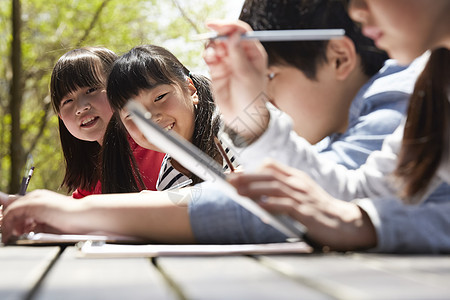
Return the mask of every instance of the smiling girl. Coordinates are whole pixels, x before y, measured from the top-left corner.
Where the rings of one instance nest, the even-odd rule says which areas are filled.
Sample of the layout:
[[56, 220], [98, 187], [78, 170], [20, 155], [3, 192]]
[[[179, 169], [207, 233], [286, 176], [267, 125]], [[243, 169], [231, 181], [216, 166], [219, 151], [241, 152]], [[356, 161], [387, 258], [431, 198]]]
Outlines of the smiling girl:
[[[70, 51], [63, 55], [55, 65], [52, 73], [50, 86], [52, 103], [53, 107], [59, 118], [59, 126], [60, 138], [66, 165], [66, 170], [62, 185], [71, 191], [76, 190], [72, 195], [76, 198], [80, 198], [92, 193], [101, 193], [99, 180], [101, 176], [99, 167], [101, 147], [107, 126], [113, 113], [107, 98], [105, 86], [107, 75], [113, 63], [118, 58], [115, 53], [103, 47], [88, 47]], [[162, 155], [156, 152], [144, 149], [136, 145], [133, 140], [129, 139], [137, 159], [146, 166], [146, 172], [143, 176], [148, 189], [154, 189]]]
[[[133, 165], [129, 163], [129, 159], [120, 160], [121, 157], [130, 157], [128, 147], [122, 147], [118, 150], [116, 145], [123, 145], [123, 124], [139, 145], [146, 148], [158, 151], [158, 149], [146, 139], [135, 125], [124, 107], [129, 99], [133, 99], [143, 105], [152, 115], [152, 120], [168, 131], [173, 131], [192, 143], [222, 165], [222, 158], [214, 143], [214, 138], [218, 133], [220, 122], [209, 86], [209, 81], [206, 77], [190, 73], [188, 69], [180, 63], [176, 57], [164, 48], [152, 45], [137, 46], [119, 58], [115, 63], [109, 76], [107, 90], [111, 105], [115, 113], [105, 136], [103, 166], [105, 177], [103, 184], [104, 192], [125, 192], [136, 191], [138, 177]], [[165, 190], [191, 179], [193, 184], [200, 182], [200, 178], [192, 174], [167, 154], [163, 161], [157, 184], [157, 190]], [[121, 164], [113, 163], [121, 160]]]

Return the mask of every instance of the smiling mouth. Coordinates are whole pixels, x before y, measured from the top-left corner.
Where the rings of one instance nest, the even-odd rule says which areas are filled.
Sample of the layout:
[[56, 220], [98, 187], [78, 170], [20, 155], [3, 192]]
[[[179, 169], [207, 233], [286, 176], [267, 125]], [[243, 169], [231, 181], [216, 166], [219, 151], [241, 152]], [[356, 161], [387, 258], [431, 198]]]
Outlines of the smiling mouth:
[[81, 125], [79, 126], [84, 127], [88, 127], [94, 124], [99, 118], [100, 117], [92, 117], [88, 118], [82, 121]]
[[165, 131], [169, 131], [172, 130], [175, 124], [176, 123], [172, 123], [163, 128]]

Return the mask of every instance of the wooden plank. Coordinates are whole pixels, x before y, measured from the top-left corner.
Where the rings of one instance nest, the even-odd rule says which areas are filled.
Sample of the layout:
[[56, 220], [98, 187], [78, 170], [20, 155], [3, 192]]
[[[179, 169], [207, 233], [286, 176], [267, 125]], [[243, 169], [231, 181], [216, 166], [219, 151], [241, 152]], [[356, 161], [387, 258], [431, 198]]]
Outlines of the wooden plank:
[[254, 258], [242, 256], [221, 256], [219, 257], [158, 257], [157, 262], [158, 268], [177, 286], [183, 299], [292, 299], [332, 299], [332, 298], [277, 273], [262, 265]]
[[69, 247], [64, 252], [44, 281], [41, 287], [37, 292], [35, 299], [62, 299], [66, 300], [73, 299], [79, 300], [96, 299], [176, 299], [176, 295], [166, 283], [149, 259], [145, 258], [101, 259], [76, 258], [77, 250], [75, 247]]
[[405, 278], [416, 282], [420, 285], [427, 285], [432, 286], [440, 290], [444, 289], [450, 299], [450, 255], [391, 255], [369, 254], [354, 254], [351, 258], [363, 260], [364, 264], [369, 266], [372, 268], [382, 270]]
[[[332, 254], [304, 256], [270, 256], [260, 257], [262, 263], [276, 270], [287, 273], [301, 281], [312, 283], [319, 289], [338, 299], [448, 299], [450, 295], [448, 287], [435, 284], [429, 284], [428, 280], [421, 281], [419, 275], [413, 280], [405, 274], [411, 270], [401, 266], [401, 256], [393, 257], [382, 263], [376, 263], [371, 259], [366, 259], [364, 254]], [[397, 265], [389, 270], [379, 266], [390, 262]], [[430, 264], [429, 270], [433, 270]]]
[[9, 246], [5, 247], [0, 247], [0, 299], [26, 299], [30, 293], [40, 280], [54, 259], [56, 259], [59, 253], [60, 249], [59, 247], [24, 247]]

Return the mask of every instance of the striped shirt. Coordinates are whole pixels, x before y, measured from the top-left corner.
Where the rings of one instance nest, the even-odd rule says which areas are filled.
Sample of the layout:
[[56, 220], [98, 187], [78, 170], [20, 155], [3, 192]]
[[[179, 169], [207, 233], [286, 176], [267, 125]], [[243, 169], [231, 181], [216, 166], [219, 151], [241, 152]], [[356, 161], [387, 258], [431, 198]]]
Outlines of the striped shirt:
[[[156, 189], [159, 191], [163, 191], [175, 186], [183, 183], [189, 180], [190, 178], [182, 173], [175, 169], [171, 163], [171, 156], [168, 154], [166, 154], [162, 162], [160, 171], [158, 179], [156, 185]], [[225, 151], [230, 160], [235, 168], [238, 166], [235, 156], [231, 153], [229, 147], [225, 147]], [[223, 171], [226, 172], [229, 168], [224, 159], [223, 164]]]

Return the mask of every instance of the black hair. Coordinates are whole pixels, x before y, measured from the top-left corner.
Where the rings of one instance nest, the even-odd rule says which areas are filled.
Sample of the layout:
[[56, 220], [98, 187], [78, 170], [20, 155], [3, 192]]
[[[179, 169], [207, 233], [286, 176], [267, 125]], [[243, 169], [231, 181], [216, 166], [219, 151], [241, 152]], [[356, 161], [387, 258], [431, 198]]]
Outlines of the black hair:
[[449, 137], [450, 119], [449, 121], [450, 109], [449, 97], [450, 79], [450, 50], [443, 48], [433, 50], [426, 66], [417, 80], [409, 105], [403, 138], [396, 169], [394, 173], [398, 178], [401, 185], [401, 191], [399, 196], [407, 202], [420, 198], [414, 196], [423, 194], [440, 165], [443, 159], [448, 159], [450, 143]]
[[[60, 58], [55, 65], [51, 77], [50, 90], [52, 105], [55, 113], [59, 114], [62, 99], [79, 88], [105, 86], [109, 70], [117, 56], [114, 52], [102, 47], [87, 47], [69, 51]], [[59, 116], [59, 127], [60, 139], [65, 161], [66, 169], [63, 181], [61, 185], [71, 191], [78, 188], [89, 190], [93, 189], [100, 178], [99, 161], [99, 156], [101, 151], [101, 147], [97, 142], [80, 140], [72, 135], [65, 126], [62, 119]]]
[[[341, 0], [281, 0], [277, 1], [267, 0], [245, 0], [239, 19], [249, 24], [253, 30], [275, 30], [298, 29], [344, 29], [346, 34], [355, 44], [356, 53], [361, 57], [361, 63], [363, 72], [370, 77], [376, 74], [388, 57], [385, 52], [375, 47], [373, 41], [363, 35], [358, 25], [352, 21], [348, 15], [346, 3]], [[268, 53], [269, 65], [292, 65], [299, 69], [310, 79], [316, 79], [317, 67], [327, 61], [326, 52], [328, 41], [294, 41], [292, 42], [268, 42], [262, 43]]]
[[[187, 68], [170, 52], [164, 48], [153, 45], [143, 45], [132, 49], [117, 60], [112, 68], [107, 85], [107, 93], [112, 108], [115, 112], [108, 127], [103, 143], [103, 174], [102, 189], [103, 193], [139, 191], [144, 188], [140, 175], [128, 144], [125, 139], [125, 129], [117, 113], [124, 107], [128, 100], [138, 95], [140, 91], [150, 89], [160, 84], [175, 84], [187, 92], [187, 79], [191, 79], [197, 91], [199, 99], [198, 105], [194, 108], [195, 120], [192, 143], [211, 157], [220, 162], [220, 155], [215, 146], [213, 137], [217, 135], [220, 125], [219, 116], [217, 115], [210, 87], [210, 81], [204, 76], [191, 74]], [[192, 175], [193, 185], [201, 181], [197, 176]]]

